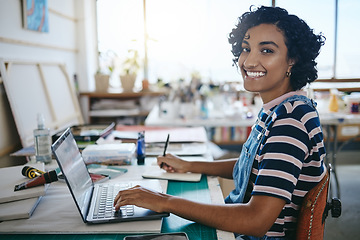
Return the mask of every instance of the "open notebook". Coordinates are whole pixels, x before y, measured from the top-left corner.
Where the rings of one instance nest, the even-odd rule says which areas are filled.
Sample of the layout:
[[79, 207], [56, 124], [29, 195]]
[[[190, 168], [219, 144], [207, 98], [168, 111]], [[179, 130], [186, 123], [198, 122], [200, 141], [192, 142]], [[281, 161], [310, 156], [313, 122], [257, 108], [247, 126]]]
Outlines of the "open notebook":
[[[169, 213], [159, 213], [146, 209], [134, 206], [126, 206], [119, 211], [115, 211], [112, 206], [114, 198], [119, 190], [136, 185], [139, 182], [123, 182], [95, 184], [92, 181], [86, 166], [70, 129], [68, 127], [64, 132], [55, 142], [52, 146], [52, 150], [54, 154], [75, 202], [81, 216], [85, 223], [94, 223], [117, 222], [136, 220], [140, 220], [157, 219], [169, 216]], [[157, 191], [162, 191], [160, 183], [157, 181], [149, 181], [145, 186]], [[104, 203], [100, 202], [107, 197], [109, 197]], [[141, 184], [147, 182], [141, 180]], [[104, 205], [108, 201], [108, 206]]]

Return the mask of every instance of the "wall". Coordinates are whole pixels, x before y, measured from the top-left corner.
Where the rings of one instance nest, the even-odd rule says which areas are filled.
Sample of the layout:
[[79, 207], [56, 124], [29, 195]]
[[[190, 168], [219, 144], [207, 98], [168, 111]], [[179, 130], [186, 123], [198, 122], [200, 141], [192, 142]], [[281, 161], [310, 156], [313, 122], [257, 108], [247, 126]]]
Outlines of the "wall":
[[[79, 83], [80, 91], [89, 91], [94, 89], [93, 75], [96, 71], [97, 61], [96, 16], [95, 12], [96, 6], [96, 0], [48, 0], [49, 16], [49, 33], [42, 33], [24, 29], [22, 23], [22, 0], [0, 0], [0, 58], [32, 61], [65, 63], [68, 74], [72, 78], [76, 73]], [[0, 141], [0, 166], [12, 164], [13, 158], [8, 157], [9, 153], [21, 148], [20, 141], [5, 92], [4, 87], [0, 79], [0, 130], [1, 134]]]

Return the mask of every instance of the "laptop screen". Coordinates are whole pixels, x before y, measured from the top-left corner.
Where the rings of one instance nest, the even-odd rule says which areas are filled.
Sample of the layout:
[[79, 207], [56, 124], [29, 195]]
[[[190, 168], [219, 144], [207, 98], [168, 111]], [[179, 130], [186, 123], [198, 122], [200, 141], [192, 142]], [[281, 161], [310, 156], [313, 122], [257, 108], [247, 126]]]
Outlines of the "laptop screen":
[[63, 174], [71, 192], [82, 215], [83, 219], [86, 219], [86, 216], [91, 198], [91, 196], [93, 189], [93, 184], [90, 176], [77, 145], [77, 144], [69, 128], [56, 140], [52, 147], [53, 152], [58, 162], [60, 168]]

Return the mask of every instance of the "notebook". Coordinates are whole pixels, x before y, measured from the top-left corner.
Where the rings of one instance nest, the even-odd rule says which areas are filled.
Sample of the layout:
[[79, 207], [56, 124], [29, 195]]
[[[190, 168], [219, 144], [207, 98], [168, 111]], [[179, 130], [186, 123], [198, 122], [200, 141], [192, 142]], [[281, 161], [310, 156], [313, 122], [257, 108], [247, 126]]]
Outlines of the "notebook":
[[195, 182], [199, 182], [201, 179], [202, 174], [198, 173], [171, 173], [167, 172], [163, 169], [162, 169], [157, 166], [149, 166], [145, 172], [142, 175], [143, 178], [157, 179], [161, 179], [177, 181]]
[[[101, 191], [113, 189], [112, 192], [116, 195], [120, 188], [127, 188], [140, 183], [138, 182], [131, 181], [124, 183], [124, 182], [93, 184], [85, 163], [82, 157], [70, 128], [68, 128], [63, 133], [52, 145], [52, 151], [65, 178], [67, 184], [83, 221], [86, 223], [95, 223], [118, 222], [137, 220], [144, 220], [157, 219], [169, 216], [169, 213], [159, 213], [146, 209], [134, 206], [126, 206], [118, 211], [113, 211], [112, 202], [115, 196], [108, 194]], [[160, 183], [157, 181], [141, 181], [141, 184], [156, 191], [162, 191]], [[102, 196], [110, 196], [110, 207], [108, 208], [96, 201], [100, 200]]]
[[[22, 175], [21, 173], [23, 166], [14, 166], [8, 167], [0, 168], [0, 203], [2, 203], [31, 198], [33, 198], [45, 195], [47, 187], [47, 185], [43, 185], [18, 191], [14, 191], [14, 186], [22, 183], [29, 180], [29, 179]], [[37, 163], [35, 164], [31, 164], [31, 166], [39, 169], [44, 171], [44, 164]]]

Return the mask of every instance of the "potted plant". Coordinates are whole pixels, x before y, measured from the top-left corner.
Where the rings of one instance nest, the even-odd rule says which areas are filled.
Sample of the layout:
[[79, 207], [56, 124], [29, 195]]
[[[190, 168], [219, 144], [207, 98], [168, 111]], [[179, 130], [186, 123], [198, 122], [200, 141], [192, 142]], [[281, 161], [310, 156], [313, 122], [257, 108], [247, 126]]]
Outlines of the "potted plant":
[[107, 92], [109, 85], [110, 78], [114, 70], [114, 58], [111, 53], [116, 54], [112, 52], [108, 51], [105, 53], [99, 52], [99, 67], [96, 73], [95, 74], [95, 87], [97, 92]]
[[98, 70], [95, 75], [95, 88], [97, 92], [107, 92], [107, 91], [109, 87], [109, 83], [111, 74], [107, 74], [103, 72], [100, 70]]
[[139, 55], [137, 50], [131, 49], [129, 50], [128, 51], [129, 55], [128, 56], [123, 63], [123, 71], [121, 75], [120, 76], [121, 84], [124, 92], [131, 92], [133, 89], [137, 75], [137, 73], [140, 67], [139, 60]]

